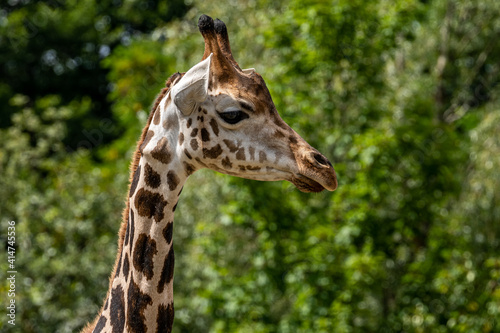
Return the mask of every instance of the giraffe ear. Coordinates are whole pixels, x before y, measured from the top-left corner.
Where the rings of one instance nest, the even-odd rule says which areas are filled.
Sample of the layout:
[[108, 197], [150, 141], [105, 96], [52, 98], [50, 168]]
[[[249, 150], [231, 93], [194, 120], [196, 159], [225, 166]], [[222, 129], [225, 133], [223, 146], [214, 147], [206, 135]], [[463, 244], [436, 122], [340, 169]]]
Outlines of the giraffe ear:
[[191, 68], [171, 90], [171, 96], [174, 103], [184, 115], [189, 116], [197, 107], [197, 106], [205, 100], [208, 94], [208, 87], [210, 75], [210, 70], [212, 54], [210, 54], [207, 58]]

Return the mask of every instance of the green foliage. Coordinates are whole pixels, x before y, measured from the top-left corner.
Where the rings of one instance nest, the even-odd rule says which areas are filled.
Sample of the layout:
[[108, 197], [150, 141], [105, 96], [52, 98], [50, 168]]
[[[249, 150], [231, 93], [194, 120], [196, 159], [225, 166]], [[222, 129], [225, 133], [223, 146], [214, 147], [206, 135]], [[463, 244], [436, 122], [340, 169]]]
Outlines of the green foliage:
[[[115, 235], [120, 221], [120, 214], [123, 204], [120, 199], [126, 190], [127, 175], [123, 173], [117, 176], [108, 172], [103, 168], [95, 166], [88, 151], [81, 149], [69, 155], [61, 141], [67, 130], [65, 122], [77, 113], [86, 111], [91, 105], [89, 100], [74, 101], [68, 106], [61, 106], [59, 96], [45, 96], [32, 104], [26, 96], [16, 95], [11, 100], [23, 110], [13, 116], [13, 125], [0, 133], [1, 150], [0, 159], [2, 212], [2, 229], [7, 230], [7, 221], [16, 220], [16, 268], [19, 273], [16, 280], [17, 322], [23, 332], [74, 331], [83, 325], [98, 309], [98, 305], [105, 294], [110, 267], [116, 251]], [[2, 258], [2, 270], [7, 271], [6, 258]], [[6, 294], [6, 285], [2, 285], [2, 293]], [[4, 306], [1, 317], [6, 318]], [[2, 327], [8, 324], [2, 320]]]
[[[1, 116], [11, 119], [0, 133], [0, 215], [3, 238], [7, 220], [17, 221], [19, 284], [17, 322], [23, 332], [74, 331], [95, 315], [107, 290], [107, 279], [115, 257], [117, 232], [126, 191], [129, 160], [150, 106], [166, 79], [176, 71], [184, 72], [201, 59], [203, 44], [194, 24], [202, 12], [227, 22], [234, 54], [242, 67], [255, 67], [266, 80], [280, 115], [300, 134], [332, 160], [339, 177], [339, 188], [335, 193], [303, 194], [287, 183], [267, 183], [244, 180], [205, 171], [197, 172], [185, 185], [175, 223], [176, 270], [175, 275], [176, 332], [500, 332], [500, 251], [499, 143], [500, 104], [498, 97], [500, 53], [496, 41], [500, 25], [500, 7], [496, 0], [474, 1], [283, 1], [255, 1], [213, 2], [191, 1], [192, 10], [165, 2], [149, 2], [157, 11], [138, 11], [141, 1], [68, 3], [63, 6], [41, 1], [0, 11], [0, 44], [18, 37], [1, 56], [4, 75], [0, 81]], [[29, 15], [47, 23], [37, 31], [52, 36], [54, 44], [76, 39], [78, 52], [86, 52], [81, 43], [110, 46], [109, 55], [100, 58], [96, 49], [83, 58], [99, 69], [99, 85], [104, 84], [102, 115], [94, 118], [97, 98], [67, 76], [93, 79], [79, 66], [46, 80], [56, 87], [31, 94], [12, 73], [23, 64], [42, 76], [57, 65], [35, 65], [43, 41], [20, 37], [30, 35]], [[181, 19], [162, 24], [159, 20], [183, 15]], [[0, 268], [6, 272], [6, 260], [1, 256]], [[57, 48], [59, 63], [67, 63]], [[74, 126], [83, 120], [85, 132]]]
[[[151, 31], [160, 25], [184, 14], [187, 8], [183, 1], [133, 1], [90, 0], [78, 1], [52, 0], [50, 1], [11, 1], [0, 10], [0, 95], [0, 101], [7, 101], [11, 92], [23, 94], [34, 100], [49, 94], [57, 94], [65, 105], [70, 103], [75, 98], [89, 98], [93, 103], [84, 114], [76, 114], [66, 121], [71, 134], [63, 138], [66, 144], [75, 149], [80, 147], [80, 142], [87, 139], [83, 133], [82, 128], [89, 131], [99, 126], [100, 121], [111, 117], [110, 104], [107, 96], [109, 92], [108, 70], [100, 64], [118, 45], [129, 45], [132, 38]], [[0, 128], [9, 127], [11, 115], [19, 110], [14, 106], [4, 106], [0, 118]], [[114, 132], [103, 133], [103, 143], [116, 139], [120, 132], [117, 126]]]

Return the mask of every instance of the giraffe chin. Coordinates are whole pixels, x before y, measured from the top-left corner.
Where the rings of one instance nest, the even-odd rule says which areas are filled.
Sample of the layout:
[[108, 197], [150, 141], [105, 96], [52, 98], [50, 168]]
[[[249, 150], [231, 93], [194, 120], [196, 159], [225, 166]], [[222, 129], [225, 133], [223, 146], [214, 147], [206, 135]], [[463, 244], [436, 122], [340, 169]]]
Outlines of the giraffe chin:
[[302, 192], [306, 192], [307, 193], [312, 192], [317, 193], [322, 191], [326, 188], [314, 180], [311, 179], [299, 174], [299, 175], [295, 176], [295, 174], [290, 181], [293, 184]]

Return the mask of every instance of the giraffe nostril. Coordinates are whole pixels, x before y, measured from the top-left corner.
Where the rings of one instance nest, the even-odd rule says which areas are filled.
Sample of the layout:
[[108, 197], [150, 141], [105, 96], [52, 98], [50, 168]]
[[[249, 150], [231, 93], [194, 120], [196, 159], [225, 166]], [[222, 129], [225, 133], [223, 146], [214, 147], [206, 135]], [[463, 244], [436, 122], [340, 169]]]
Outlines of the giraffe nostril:
[[331, 167], [332, 165], [328, 159], [327, 159], [322, 155], [318, 153], [317, 153], [313, 155], [314, 159], [320, 164], [322, 165], [329, 166]]

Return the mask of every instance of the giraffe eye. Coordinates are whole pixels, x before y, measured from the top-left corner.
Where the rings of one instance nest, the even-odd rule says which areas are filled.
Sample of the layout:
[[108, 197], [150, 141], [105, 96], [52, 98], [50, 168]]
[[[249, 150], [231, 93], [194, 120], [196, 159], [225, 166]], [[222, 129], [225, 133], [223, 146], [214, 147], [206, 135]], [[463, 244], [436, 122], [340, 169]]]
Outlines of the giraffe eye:
[[230, 124], [235, 124], [239, 122], [244, 119], [249, 118], [249, 116], [244, 112], [239, 110], [236, 110], [232, 111], [223, 112], [219, 113], [219, 115], [224, 121]]

